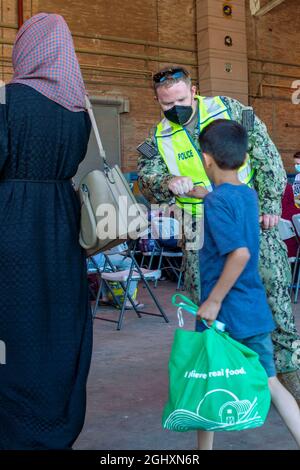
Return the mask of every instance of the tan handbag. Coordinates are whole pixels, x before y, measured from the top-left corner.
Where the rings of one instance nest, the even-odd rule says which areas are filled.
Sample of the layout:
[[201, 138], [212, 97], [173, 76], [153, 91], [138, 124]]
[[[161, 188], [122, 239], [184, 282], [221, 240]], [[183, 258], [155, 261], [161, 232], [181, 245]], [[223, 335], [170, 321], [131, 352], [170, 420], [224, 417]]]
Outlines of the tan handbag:
[[79, 240], [80, 244], [87, 252], [88, 256], [107, 250], [125, 241], [138, 238], [148, 229], [148, 221], [145, 207], [138, 204], [127, 182], [118, 165], [116, 165], [112, 168], [108, 165], [102, 144], [91, 104], [86, 96], [86, 102], [87, 108], [95, 135], [100, 156], [104, 162], [104, 171], [94, 170], [83, 177], [79, 185], [79, 194], [81, 202], [81, 227]]

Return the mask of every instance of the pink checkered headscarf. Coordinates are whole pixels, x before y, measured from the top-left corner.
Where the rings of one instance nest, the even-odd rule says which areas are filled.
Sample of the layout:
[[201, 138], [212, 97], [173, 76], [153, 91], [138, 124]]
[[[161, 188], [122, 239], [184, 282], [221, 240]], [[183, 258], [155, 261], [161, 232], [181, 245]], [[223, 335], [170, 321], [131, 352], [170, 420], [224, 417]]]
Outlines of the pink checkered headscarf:
[[27, 85], [33, 88], [51, 100], [57, 103], [71, 111], [76, 112], [82, 111], [86, 109], [85, 102], [85, 88], [78, 61], [75, 52], [72, 37], [69, 29], [64, 19], [60, 15], [41, 13], [34, 16], [24, 23], [17, 35], [13, 50], [12, 58], [14, 70], [14, 75], [11, 83], [19, 83]]

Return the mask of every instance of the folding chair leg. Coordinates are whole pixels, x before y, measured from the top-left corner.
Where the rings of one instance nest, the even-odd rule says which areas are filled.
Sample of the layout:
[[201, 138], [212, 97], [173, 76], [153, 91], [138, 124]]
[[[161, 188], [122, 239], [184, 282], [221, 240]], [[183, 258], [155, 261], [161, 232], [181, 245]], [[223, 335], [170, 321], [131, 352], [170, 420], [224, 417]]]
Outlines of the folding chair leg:
[[[97, 296], [98, 300], [96, 303], [92, 313], [93, 319], [97, 319], [117, 323], [117, 330], [121, 329], [123, 321], [126, 308], [126, 303], [127, 299], [130, 301], [138, 317], [142, 319], [142, 316], [138, 310], [132, 298], [129, 294], [130, 283], [128, 283], [128, 286], [121, 282], [119, 282], [124, 292], [124, 300], [122, 304], [114, 293], [110, 285], [107, 281], [101, 279], [101, 284], [99, 288]], [[97, 308], [99, 300], [101, 289], [102, 291], [102, 282], [104, 282], [112, 296], [113, 300], [120, 310], [120, 312], [118, 320], [113, 320], [96, 316], [97, 312]]]
[[296, 273], [298, 265], [298, 259], [297, 257], [293, 267], [292, 274], [292, 278], [291, 285], [289, 290], [291, 301], [292, 299], [293, 291], [295, 283]]
[[149, 264], [147, 269], [151, 270], [152, 264], [154, 257], [154, 250], [155, 252], [154, 248], [153, 250], [150, 257]]
[[[124, 292], [124, 300], [123, 304], [125, 304], [126, 306], [127, 299], [129, 300], [138, 317], [141, 318], [142, 318], [141, 314], [139, 312], [133, 299], [129, 294], [130, 285], [131, 279], [128, 278], [128, 280], [126, 284], [125, 284], [122, 282], [120, 282], [120, 284]], [[127, 283], [128, 285], [128, 290], [127, 287]], [[126, 307], [125, 308], [126, 310]]]
[[174, 275], [176, 276], [177, 280], [177, 285], [176, 290], [179, 290], [180, 288], [182, 276], [182, 267], [179, 268], [173, 264], [168, 256], [165, 256], [165, 259], [168, 264], [168, 266], [164, 269], [168, 269], [171, 270]]
[[180, 290], [181, 285], [182, 277], [183, 272], [181, 270], [180, 272], [177, 285], [177, 290]]
[[132, 298], [129, 294], [130, 285], [133, 268], [132, 264], [126, 285], [122, 282], [120, 282], [124, 292], [124, 298], [121, 310], [119, 317], [117, 328], [117, 330], [121, 330], [122, 325], [126, 308], [126, 303], [128, 298], [130, 301], [138, 317], [141, 318], [141, 314], [138, 311]]
[[119, 317], [117, 325], [117, 330], [121, 330], [122, 325], [124, 317], [125, 311], [125, 302], [123, 302], [123, 303]]
[[298, 297], [299, 288], [300, 278], [300, 269], [299, 269], [297, 278], [296, 287], [294, 298], [294, 303], [297, 303]]
[[167, 324], [168, 322], [169, 324], [169, 320], [168, 318], [164, 312], [161, 306], [153, 293], [150, 287], [148, 282], [144, 276], [142, 279], [147, 289], [155, 304], [160, 312], [162, 317], [163, 317]]
[[99, 317], [98, 315], [97, 317], [97, 309], [101, 292], [102, 290], [103, 283], [106, 285], [109, 291], [112, 296], [114, 302], [121, 308], [122, 306], [119, 301], [117, 297], [115, 295], [110, 285], [105, 280], [104, 282], [101, 278], [100, 284], [97, 295], [96, 301], [93, 309], [92, 314], [93, 319], [98, 319], [111, 322], [117, 323], [117, 321]]
[[92, 318], [94, 319], [96, 315], [97, 310], [100, 297], [100, 296], [102, 289], [102, 280], [100, 277], [100, 282], [96, 298], [93, 310], [92, 311]]
[[[156, 269], [160, 270], [161, 268], [163, 256], [163, 250], [162, 248], [159, 259], [158, 268]], [[157, 278], [154, 284], [155, 288], [157, 287], [158, 280]]]
[[298, 247], [296, 255], [296, 258], [292, 272], [292, 281], [290, 289], [290, 295], [292, 301], [292, 297], [293, 289], [295, 284], [295, 280], [297, 272], [298, 265], [299, 265], [300, 247]]
[[[164, 319], [166, 323], [170, 323], [168, 318], [164, 312], [160, 304], [155, 296], [152, 291], [147, 280], [144, 275], [135, 259], [132, 256], [131, 252], [129, 250], [129, 255], [133, 261], [132, 268], [134, 264], [136, 268], [136, 269], [141, 277], [141, 279], [148, 291], [160, 313], [160, 315], [156, 314], [152, 314], [150, 315], [157, 316], [162, 316]], [[146, 311], [142, 313], [146, 314]]]

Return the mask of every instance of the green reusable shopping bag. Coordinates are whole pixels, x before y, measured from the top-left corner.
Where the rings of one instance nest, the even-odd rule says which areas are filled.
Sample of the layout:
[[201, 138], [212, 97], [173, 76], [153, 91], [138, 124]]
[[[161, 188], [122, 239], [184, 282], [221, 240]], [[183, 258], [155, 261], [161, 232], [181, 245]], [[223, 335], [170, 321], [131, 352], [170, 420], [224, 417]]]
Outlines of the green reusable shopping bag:
[[[268, 377], [255, 352], [229, 337], [227, 333], [218, 331], [214, 325], [201, 333], [177, 329], [175, 335], [169, 362], [169, 398], [163, 412], [163, 427], [175, 431], [187, 431], [200, 429], [210, 431], [227, 431], [248, 429], [261, 426], [265, 421], [270, 405], [270, 393], [268, 387]], [[188, 301], [187, 310], [191, 312], [192, 307], [197, 310], [197, 306]], [[182, 302], [180, 307], [185, 308]]]

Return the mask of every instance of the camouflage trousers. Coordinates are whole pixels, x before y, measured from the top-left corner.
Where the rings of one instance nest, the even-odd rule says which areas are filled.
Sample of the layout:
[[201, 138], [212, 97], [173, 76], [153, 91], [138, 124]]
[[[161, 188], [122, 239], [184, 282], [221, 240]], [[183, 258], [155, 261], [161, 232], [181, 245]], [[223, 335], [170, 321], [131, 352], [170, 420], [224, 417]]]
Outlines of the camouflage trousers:
[[[293, 371], [300, 368], [299, 356], [300, 344], [300, 337], [296, 329], [289, 292], [289, 286], [291, 282], [291, 272], [285, 244], [281, 241], [277, 228], [274, 229], [262, 231], [260, 241], [260, 274], [265, 287], [268, 300], [276, 327], [272, 334], [272, 338], [274, 347], [275, 361], [276, 368], [278, 373]], [[185, 251], [185, 287], [191, 298], [196, 304], [200, 304], [200, 285], [199, 262], [199, 251]]]

